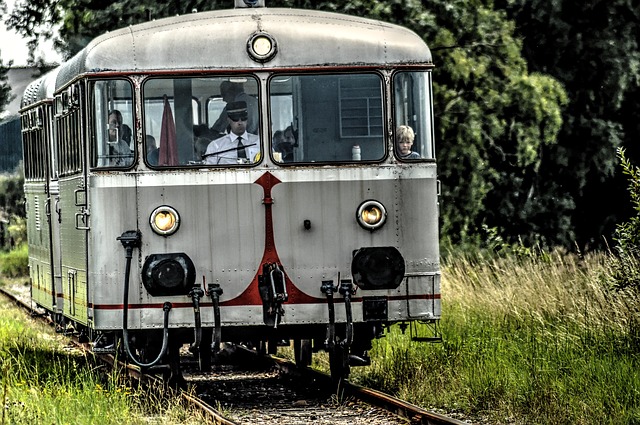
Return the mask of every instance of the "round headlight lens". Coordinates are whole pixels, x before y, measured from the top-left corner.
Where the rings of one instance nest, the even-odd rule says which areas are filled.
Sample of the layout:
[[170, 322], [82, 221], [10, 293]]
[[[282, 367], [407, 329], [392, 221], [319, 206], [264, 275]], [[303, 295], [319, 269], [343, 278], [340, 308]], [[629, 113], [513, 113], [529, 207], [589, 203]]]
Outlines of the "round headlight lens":
[[263, 32], [256, 32], [250, 36], [247, 42], [247, 51], [252, 59], [258, 62], [266, 62], [272, 59], [277, 54], [277, 44], [275, 39], [270, 34]]
[[271, 40], [267, 37], [263, 36], [259, 36], [253, 40], [252, 47], [255, 53], [260, 56], [265, 56], [269, 54], [272, 49], [272, 45]]
[[150, 216], [150, 224], [154, 232], [163, 236], [167, 236], [176, 232], [179, 226], [180, 219], [176, 210], [168, 206], [162, 206], [155, 209]]
[[369, 200], [362, 203], [358, 208], [356, 215], [358, 223], [364, 228], [368, 230], [375, 230], [381, 227], [385, 223], [387, 215], [386, 209], [379, 201]]

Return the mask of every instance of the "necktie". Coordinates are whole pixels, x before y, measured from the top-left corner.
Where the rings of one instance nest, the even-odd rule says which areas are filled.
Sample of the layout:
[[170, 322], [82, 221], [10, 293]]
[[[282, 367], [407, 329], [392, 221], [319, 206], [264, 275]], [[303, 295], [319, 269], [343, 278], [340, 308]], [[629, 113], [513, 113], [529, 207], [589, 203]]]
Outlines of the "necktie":
[[239, 159], [246, 159], [247, 157], [246, 150], [242, 142], [242, 138], [238, 136], [237, 141], [238, 153], [237, 155]]

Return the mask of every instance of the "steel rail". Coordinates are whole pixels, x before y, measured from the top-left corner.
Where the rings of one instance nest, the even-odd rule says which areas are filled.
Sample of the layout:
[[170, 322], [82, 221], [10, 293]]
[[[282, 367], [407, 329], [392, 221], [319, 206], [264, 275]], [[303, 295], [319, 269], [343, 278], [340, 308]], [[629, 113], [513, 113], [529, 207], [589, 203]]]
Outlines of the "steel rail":
[[[380, 408], [386, 410], [409, 420], [412, 425], [416, 424], [427, 425], [471, 425], [467, 422], [463, 422], [425, 409], [377, 390], [363, 387], [346, 381], [340, 384], [345, 395], [350, 395], [358, 399]], [[272, 356], [272, 358], [283, 372], [290, 374], [305, 375], [306, 377], [314, 379], [327, 385], [331, 385], [331, 377], [327, 374], [311, 368], [300, 369], [292, 362], [288, 360]]]

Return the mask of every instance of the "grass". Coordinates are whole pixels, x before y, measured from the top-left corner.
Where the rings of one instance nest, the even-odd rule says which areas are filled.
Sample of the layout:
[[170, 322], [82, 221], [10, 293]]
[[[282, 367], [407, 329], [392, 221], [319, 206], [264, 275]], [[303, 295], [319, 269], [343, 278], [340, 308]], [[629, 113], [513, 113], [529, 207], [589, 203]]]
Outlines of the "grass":
[[26, 243], [21, 243], [16, 249], [9, 251], [0, 251], [0, 275], [7, 277], [14, 278], [28, 275], [28, 248]]
[[443, 318], [440, 323], [443, 339], [442, 344], [421, 344], [412, 342], [395, 327], [374, 345], [372, 367], [354, 369], [353, 378], [365, 384], [377, 387], [424, 407], [455, 411], [496, 424], [640, 424], [640, 304], [635, 293], [610, 291], [608, 281], [610, 260], [604, 255], [579, 256], [554, 253], [522, 258], [471, 260], [464, 258], [455, 258], [443, 265]]
[[2, 424], [147, 424], [152, 423], [191, 424], [202, 423], [202, 418], [186, 409], [177, 397], [169, 397], [160, 389], [143, 389], [129, 386], [127, 380], [117, 371], [107, 371], [97, 367], [80, 353], [69, 349], [62, 338], [45, 325], [35, 323], [5, 300], [0, 300], [0, 392], [3, 402]]
[[[381, 389], [429, 409], [460, 413], [478, 423], [503, 424], [640, 425], [640, 303], [637, 292], [612, 290], [611, 277], [620, 266], [604, 253], [582, 256], [558, 252], [519, 257], [485, 258], [451, 257], [443, 263], [442, 293], [443, 315], [440, 326], [444, 342], [437, 344], [414, 343], [396, 327], [392, 327], [383, 339], [374, 342], [371, 367], [352, 369], [352, 380]], [[3, 308], [0, 313], [0, 369], [5, 390], [5, 423], [66, 423], [73, 424], [106, 423], [189, 423], [194, 419], [175, 401], [166, 401], [157, 394], [128, 389], [116, 373], [105, 375], [86, 366], [85, 359], [64, 351], [54, 336], [43, 337], [46, 330], [25, 326], [14, 311]], [[314, 367], [327, 368], [326, 356], [314, 356]]]

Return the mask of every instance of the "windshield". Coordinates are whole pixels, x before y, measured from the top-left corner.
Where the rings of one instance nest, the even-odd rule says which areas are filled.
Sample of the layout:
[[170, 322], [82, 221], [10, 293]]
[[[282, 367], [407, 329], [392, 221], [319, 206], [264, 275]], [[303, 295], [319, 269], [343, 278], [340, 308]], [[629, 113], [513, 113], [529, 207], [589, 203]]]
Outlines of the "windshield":
[[271, 79], [269, 83], [273, 157], [276, 162], [287, 163], [378, 161], [384, 157], [385, 150], [382, 78], [377, 74], [371, 73], [358, 75], [316, 75], [278, 76]]
[[[391, 99], [386, 99], [382, 75], [374, 72], [358, 74], [332, 74], [276, 75], [268, 80], [268, 113], [271, 135], [266, 139], [260, 134], [259, 83], [255, 77], [247, 75], [183, 78], [150, 77], [142, 86], [142, 141], [132, 131], [134, 123], [132, 84], [124, 79], [96, 81], [93, 88], [94, 141], [92, 167], [131, 167], [138, 156], [150, 167], [203, 166], [242, 166], [256, 164], [262, 157], [262, 141], [270, 141], [269, 154], [275, 162], [283, 165], [294, 164], [380, 162], [391, 154], [401, 161], [433, 160], [434, 156], [430, 73], [426, 71], [397, 71], [392, 76]], [[143, 147], [143, 152], [135, 154], [138, 141]], [[387, 102], [393, 106], [390, 113], [385, 112]]]
[[145, 160], [148, 165], [154, 167], [193, 165], [240, 165], [251, 164], [259, 160], [261, 149], [259, 134], [258, 83], [253, 77], [233, 76], [235, 77], [181, 78], [154, 78], [147, 81], [143, 87], [144, 129], [145, 133]]

